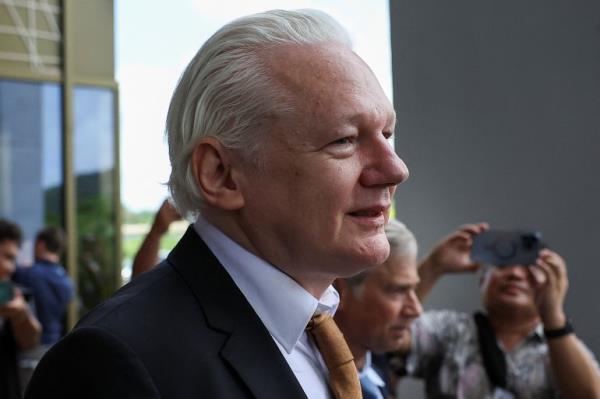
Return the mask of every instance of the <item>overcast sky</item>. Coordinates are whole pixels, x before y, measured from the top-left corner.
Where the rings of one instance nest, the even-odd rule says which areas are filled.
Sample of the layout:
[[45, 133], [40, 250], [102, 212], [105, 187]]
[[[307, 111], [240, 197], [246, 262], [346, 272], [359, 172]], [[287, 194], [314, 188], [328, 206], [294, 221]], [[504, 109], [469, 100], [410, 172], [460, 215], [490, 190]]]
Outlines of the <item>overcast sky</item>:
[[170, 168], [164, 137], [164, 126], [170, 97], [177, 81], [184, 68], [205, 40], [224, 24], [240, 16], [276, 8], [288, 9], [313, 8], [327, 12], [339, 21], [350, 33], [357, 53], [370, 65], [391, 100], [392, 90], [388, 0], [373, 0], [368, 2], [361, 0], [217, 0], [116, 0], [116, 74], [120, 86], [121, 190], [122, 201], [127, 208], [134, 210], [156, 209], [168, 193], [164, 185], [169, 176]]

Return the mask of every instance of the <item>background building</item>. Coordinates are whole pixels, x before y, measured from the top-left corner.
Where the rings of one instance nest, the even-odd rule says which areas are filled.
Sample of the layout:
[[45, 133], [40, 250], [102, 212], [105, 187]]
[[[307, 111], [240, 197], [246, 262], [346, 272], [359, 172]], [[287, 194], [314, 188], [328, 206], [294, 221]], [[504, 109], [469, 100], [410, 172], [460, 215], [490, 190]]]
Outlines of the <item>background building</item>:
[[118, 88], [114, 76], [114, 16], [112, 0], [39, 0], [35, 1], [13, 0], [0, 0], [0, 215], [21, 224], [26, 237], [22, 263], [31, 262], [32, 242], [38, 229], [46, 225], [58, 225], [66, 230], [69, 242], [65, 262], [68, 272], [77, 283], [79, 301], [71, 310], [69, 317], [71, 325], [79, 315], [111, 294], [120, 281], [119, 176], [118, 137]]

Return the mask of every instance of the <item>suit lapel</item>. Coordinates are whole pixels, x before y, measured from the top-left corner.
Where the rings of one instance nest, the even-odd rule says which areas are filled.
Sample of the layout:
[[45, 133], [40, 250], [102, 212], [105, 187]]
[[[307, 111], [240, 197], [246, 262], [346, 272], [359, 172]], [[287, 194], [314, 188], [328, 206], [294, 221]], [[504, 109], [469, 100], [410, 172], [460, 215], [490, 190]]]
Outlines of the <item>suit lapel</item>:
[[[227, 343], [221, 351], [223, 357], [238, 373], [256, 397], [265, 398], [299, 398], [306, 399], [304, 392], [270, 335], [260, 332], [260, 337], [253, 325], [240, 326], [231, 334]], [[252, 334], [259, 339], [251, 339]]]
[[307, 398], [286, 361], [264, 325], [226, 271], [191, 226], [169, 255], [167, 260], [184, 279], [200, 303], [209, 327], [228, 335], [228, 339], [221, 350], [221, 355], [232, 367], [256, 397], [275, 398]]

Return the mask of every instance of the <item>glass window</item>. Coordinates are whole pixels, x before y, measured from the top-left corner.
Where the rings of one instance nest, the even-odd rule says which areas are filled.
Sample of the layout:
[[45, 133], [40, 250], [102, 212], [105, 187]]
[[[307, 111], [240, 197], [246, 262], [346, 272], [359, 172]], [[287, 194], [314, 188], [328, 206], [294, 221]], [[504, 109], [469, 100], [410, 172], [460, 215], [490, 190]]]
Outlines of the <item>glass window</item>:
[[38, 230], [47, 225], [63, 226], [63, 166], [61, 100], [61, 87], [55, 83], [44, 83], [0, 80], [0, 216], [7, 218], [19, 224], [23, 230], [25, 237], [20, 263], [25, 264], [31, 263], [33, 255], [32, 242]]
[[74, 168], [76, 180], [76, 190], [78, 242], [79, 291], [82, 303], [82, 314], [112, 294], [115, 287], [116, 276], [115, 225], [115, 147], [114, 94], [111, 89], [79, 86], [74, 89], [74, 136], [73, 140]]

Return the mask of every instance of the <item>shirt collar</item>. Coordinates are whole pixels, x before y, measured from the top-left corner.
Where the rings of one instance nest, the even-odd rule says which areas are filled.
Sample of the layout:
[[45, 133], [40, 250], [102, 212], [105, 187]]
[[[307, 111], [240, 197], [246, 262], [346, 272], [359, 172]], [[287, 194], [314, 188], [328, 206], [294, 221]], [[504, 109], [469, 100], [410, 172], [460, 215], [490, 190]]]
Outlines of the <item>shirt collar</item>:
[[540, 341], [544, 341], [545, 340], [544, 337], [543, 326], [541, 323], [537, 325], [530, 335], [531, 338], [536, 339]]
[[379, 387], [384, 387], [385, 383], [379, 374], [373, 369], [372, 364], [372, 359], [371, 352], [367, 351], [365, 360], [365, 364], [360, 372], [360, 378], [367, 378], [374, 384]]
[[[524, 340], [524, 342], [534, 340], [534, 341], [543, 342], [545, 341], [543, 330], [543, 325], [539, 322], [534, 328], [527, 336]], [[489, 315], [486, 310], [482, 312], [489, 320]], [[504, 349], [500, 342], [497, 340], [499, 345], [500, 345], [504, 351]]]
[[319, 313], [325, 312], [333, 316], [339, 303], [339, 293], [330, 285], [319, 300], [318, 300], [291, 278], [274, 266], [246, 250], [202, 217], [200, 215], [195, 223], [194, 228], [226, 270], [248, 301], [270, 333], [290, 355], [298, 340], [302, 335], [308, 322], [315, 312]]

